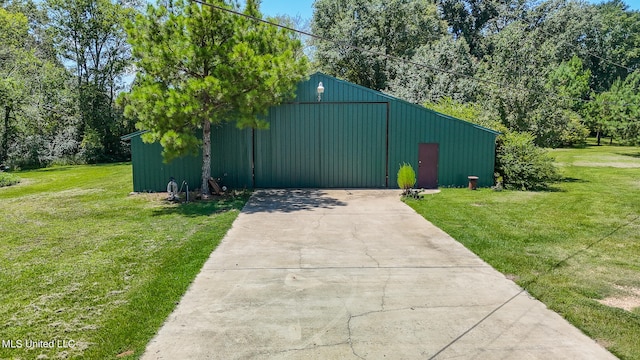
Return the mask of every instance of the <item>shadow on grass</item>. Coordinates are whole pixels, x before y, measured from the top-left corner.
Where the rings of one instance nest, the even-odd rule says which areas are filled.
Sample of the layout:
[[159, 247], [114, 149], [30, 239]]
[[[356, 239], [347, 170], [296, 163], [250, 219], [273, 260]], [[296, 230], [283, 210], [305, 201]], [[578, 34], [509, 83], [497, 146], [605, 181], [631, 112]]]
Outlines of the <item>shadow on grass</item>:
[[630, 153], [625, 153], [617, 152], [619, 153], [614, 153], [618, 155], [633, 157], [636, 158], [640, 158], [640, 152]]
[[77, 166], [73, 166], [69, 165], [70, 166], [60, 166], [44, 168], [27, 169], [23, 169], [20, 171], [28, 171], [34, 173], [47, 173], [58, 172], [67, 171], [71, 170], [75, 168], [77, 169]]
[[35, 173], [46, 173], [66, 171], [72, 170], [76, 170], [83, 167], [90, 168], [97, 167], [95, 168], [100, 168], [119, 167], [117, 166], [132, 164], [129, 162], [119, 162], [115, 163], [110, 163], [90, 164], [68, 165], [54, 165], [49, 167], [39, 168], [24, 168], [19, 171], [27, 171]]
[[189, 217], [207, 216], [232, 210], [241, 210], [247, 201], [250, 195], [248, 192], [235, 196], [231, 196], [215, 197], [210, 200], [204, 201], [197, 201], [186, 203], [177, 204], [174, 206], [167, 206], [153, 210], [153, 216], [162, 216], [176, 214]]
[[557, 187], [552, 185], [552, 186], [547, 187], [542, 189], [536, 190], [530, 190], [534, 192], [549, 193], [566, 193], [567, 191], [567, 190]]
[[589, 181], [583, 179], [570, 177], [563, 177], [555, 183], [545, 188], [544, 188], [537, 190], [533, 190], [536, 191], [544, 192], [557, 193], [564, 193], [569, 192], [565, 189], [560, 188], [556, 185], [560, 184], [565, 183], [588, 183]]
[[583, 179], [568, 177], [564, 177], [558, 182], [565, 183], [588, 183], [589, 181]]
[[289, 213], [299, 211], [306, 211], [316, 209], [330, 209], [339, 206], [347, 206], [344, 202], [327, 196], [325, 191], [317, 189], [307, 189], [299, 190], [293, 189], [277, 190], [271, 189], [269, 190], [261, 190], [257, 191], [244, 208], [243, 212], [250, 214], [264, 212], [275, 213], [279, 212], [284, 213]]

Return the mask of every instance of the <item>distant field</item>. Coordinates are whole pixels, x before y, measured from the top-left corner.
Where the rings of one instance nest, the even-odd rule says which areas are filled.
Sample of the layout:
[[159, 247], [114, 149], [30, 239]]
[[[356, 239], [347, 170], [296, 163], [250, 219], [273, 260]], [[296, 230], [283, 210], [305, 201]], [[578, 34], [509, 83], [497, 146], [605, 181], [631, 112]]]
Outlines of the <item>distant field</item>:
[[[212, 251], [227, 231], [247, 199], [247, 195], [220, 201], [183, 205], [168, 204], [158, 195], [142, 195], [128, 196], [132, 184], [130, 164], [63, 167], [17, 173], [22, 180], [20, 184], [0, 189], [0, 312], [0, 359], [72, 358], [93, 359], [106, 359], [138, 357], [186, 289]], [[54, 349], [44, 348], [52, 343]]]
[[561, 149], [552, 151], [565, 179], [550, 191], [542, 192], [493, 191], [489, 189], [474, 191], [463, 189], [443, 189], [440, 194], [426, 196], [423, 200], [407, 200], [408, 204], [427, 219], [447, 232], [500, 271], [512, 278], [532, 294], [622, 359], [640, 359], [640, 148], [609, 146], [596, 147], [592, 146], [582, 149]]

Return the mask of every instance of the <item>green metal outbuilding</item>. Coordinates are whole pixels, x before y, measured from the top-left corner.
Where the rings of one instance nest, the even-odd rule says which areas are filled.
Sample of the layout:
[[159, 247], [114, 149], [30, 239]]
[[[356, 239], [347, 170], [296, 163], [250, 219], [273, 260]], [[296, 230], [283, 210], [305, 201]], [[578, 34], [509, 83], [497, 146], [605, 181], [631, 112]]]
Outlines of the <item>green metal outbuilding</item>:
[[[212, 126], [212, 177], [220, 177], [225, 185], [237, 188], [397, 188], [397, 172], [401, 163], [411, 163], [418, 176], [417, 188], [456, 187], [468, 186], [468, 176], [479, 176], [478, 185], [486, 187], [493, 185], [496, 131], [438, 113], [379, 92], [372, 90], [318, 72], [298, 85], [294, 101], [271, 108], [265, 119], [271, 124], [269, 130], [237, 129], [233, 123]], [[144, 132], [137, 132], [122, 138], [131, 141], [134, 191], [165, 191], [169, 177], [175, 177], [178, 182], [187, 181], [191, 188], [200, 187], [202, 156], [189, 156], [177, 159], [168, 164], [163, 163], [160, 144], [144, 144], [140, 136]], [[320, 99], [316, 89], [321, 81], [325, 90]]]

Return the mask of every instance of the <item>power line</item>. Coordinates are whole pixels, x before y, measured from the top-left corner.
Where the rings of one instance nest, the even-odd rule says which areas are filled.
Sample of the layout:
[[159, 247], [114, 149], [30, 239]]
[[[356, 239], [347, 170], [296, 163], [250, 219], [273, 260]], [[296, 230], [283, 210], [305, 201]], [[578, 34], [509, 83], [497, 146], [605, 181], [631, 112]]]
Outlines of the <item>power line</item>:
[[[595, 246], [603, 242], [620, 230], [631, 225], [640, 219], [640, 216], [636, 216], [635, 218], [628, 222], [619, 226], [615, 229], [597, 240], [589, 244], [584, 248], [577, 251], [566, 257], [548, 269], [537, 275], [532, 279], [521, 284], [522, 289], [497, 307], [442, 348], [436, 353], [429, 358], [429, 360], [436, 359], [438, 355], [442, 353], [479, 326], [490, 317], [519, 296], [527, 291], [530, 286], [538, 282], [542, 277], [550, 274], [560, 267], [564, 263], [581, 254], [586, 252]], [[540, 298], [541, 294], [535, 297]]]
[[[630, 73], [634, 71], [634, 69], [618, 63], [586, 50], [579, 48], [579, 46], [566, 40], [561, 40], [562, 42], [580, 50], [589, 55], [596, 58], [615, 66], [626, 70]], [[544, 34], [548, 36], [552, 36], [552, 34], [551, 34], [539, 27], [538, 26], [537, 30]], [[534, 25], [535, 24], [529, 23], [530, 25]]]
[[[595, 102], [594, 100], [588, 100], [577, 98], [561, 96], [558, 94], [539, 91], [515, 86], [490, 80], [478, 78], [473, 76], [416, 62], [393, 55], [385, 54], [343, 42], [331, 39], [284, 25], [276, 23], [231, 9], [227, 8], [200, 0], [191, 0], [192, 2], [249, 19], [258, 22], [277, 27], [316, 39], [334, 44], [338, 46], [346, 47], [366, 53], [418, 67], [431, 70], [435, 72], [445, 73], [461, 77], [479, 82], [497, 86], [506, 89], [553, 97], [557, 99], [572, 100], [586, 103]], [[640, 106], [640, 104], [620, 104], [613, 102], [601, 102], [601, 104], [628, 106]]]
[[339, 46], [347, 47], [352, 49], [393, 60], [439, 72], [447, 73], [451, 75], [455, 75], [474, 80], [521, 91], [531, 91], [527, 89], [515, 87], [489, 80], [481, 79], [465, 74], [445, 69], [443, 69], [401, 58], [393, 55], [385, 54], [364, 48], [324, 37], [300, 30], [287, 26], [275, 23], [233, 10], [229, 9], [200, 0], [192, 0], [193, 2], [227, 12], [253, 20], [261, 22], [269, 25], [278, 27], [323, 41], [329, 42]]

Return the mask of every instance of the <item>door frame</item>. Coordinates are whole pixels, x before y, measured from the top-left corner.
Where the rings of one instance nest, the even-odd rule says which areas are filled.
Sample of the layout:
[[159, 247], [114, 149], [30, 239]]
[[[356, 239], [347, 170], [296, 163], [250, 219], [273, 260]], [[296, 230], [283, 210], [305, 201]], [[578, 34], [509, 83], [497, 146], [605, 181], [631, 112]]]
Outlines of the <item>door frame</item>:
[[[384, 164], [385, 172], [385, 188], [389, 188], [389, 173], [390, 149], [389, 151], [390, 143], [389, 137], [390, 121], [390, 101], [333, 101], [311, 102], [305, 101], [301, 102], [297, 102], [285, 102], [280, 105], [310, 105], [355, 104], [369, 104], [386, 105], [385, 124], [385, 166]], [[251, 179], [253, 188], [256, 188], [256, 183], [259, 181], [256, 178], [256, 159], [258, 155], [256, 153], [257, 142], [256, 129], [254, 128], [251, 135], [251, 157], [250, 161], [251, 165]]]
[[438, 188], [439, 153], [439, 143], [418, 143], [418, 162], [417, 187], [422, 188], [433, 189]]

